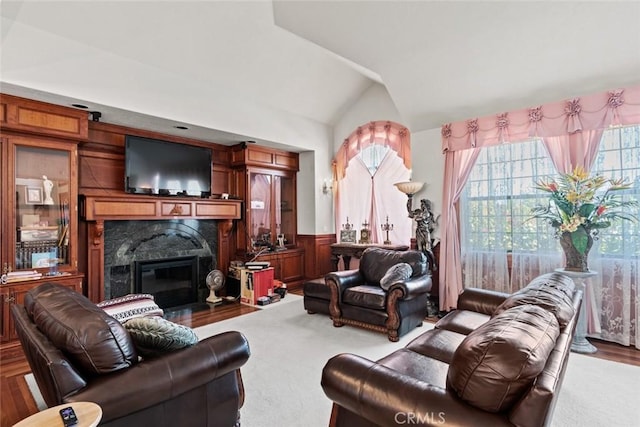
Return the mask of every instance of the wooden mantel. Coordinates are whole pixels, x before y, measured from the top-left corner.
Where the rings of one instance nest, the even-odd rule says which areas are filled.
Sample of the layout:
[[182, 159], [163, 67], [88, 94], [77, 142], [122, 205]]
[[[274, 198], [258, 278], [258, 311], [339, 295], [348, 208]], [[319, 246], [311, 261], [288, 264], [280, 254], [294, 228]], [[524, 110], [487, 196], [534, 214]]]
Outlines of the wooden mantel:
[[240, 219], [242, 210], [240, 200], [185, 198], [143, 196], [135, 195], [81, 195], [79, 204], [80, 218], [86, 221], [125, 220], [191, 219], [206, 219], [227, 220]]
[[242, 200], [186, 198], [178, 197], [161, 197], [123, 194], [113, 195], [104, 194], [98, 195], [84, 194], [79, 196], [79, 216], [81, 221], [79, 233], [82, 247], [86, 250], [80, 256], [81, 270], [86, 272], [86, 294], [93, 302], [104, 301], [104, 221], [193, 219], [218, 220], [218, 245], [217, 264], [219, 269], [226, 273], [231, 256], [229, 239], [233, 226], [233, 220], [240, 219], [242, 214]]

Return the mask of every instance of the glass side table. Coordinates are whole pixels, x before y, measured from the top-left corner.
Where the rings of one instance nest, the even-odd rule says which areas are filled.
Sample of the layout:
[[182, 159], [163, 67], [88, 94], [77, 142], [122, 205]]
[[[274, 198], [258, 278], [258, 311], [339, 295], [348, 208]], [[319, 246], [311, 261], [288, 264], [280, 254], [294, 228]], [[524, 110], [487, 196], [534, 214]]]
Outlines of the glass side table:
[[[577, 287], [583, 291], [582, 301], [573, 341], [571, 347], [571, 351], [584, 354], [591, 354], [597, 352], [597, 348], [590, 343], [586, 338], [587, 330], [587, 316], [593, 314], [587, 312], [587, 306], [592, 304], [592, 293], [588, 286], [587, 279], [597, 275], [597, 272], [593, 271], [584, 272], [568, 271], [563, 268], [559, 268], [554, 270], [568, 276], [573, 279]], [[595, 322], [599, 323], [596, 316]]]

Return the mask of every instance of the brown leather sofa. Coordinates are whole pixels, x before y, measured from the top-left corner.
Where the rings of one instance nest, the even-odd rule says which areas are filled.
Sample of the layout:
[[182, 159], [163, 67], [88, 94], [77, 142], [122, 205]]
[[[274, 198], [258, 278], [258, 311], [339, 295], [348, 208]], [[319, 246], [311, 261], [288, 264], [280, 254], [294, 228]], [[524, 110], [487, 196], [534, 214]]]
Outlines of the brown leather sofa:
[[240, 369], [247, 361], [250, 355], [248, 342], [243, 335], [236, 331], [227, 332], [205, 339], [190, 347], [174, 351], [157, 357], [140, 360], [128, 332], [119, 322], [92, 303], [85, 297], [64, 287], [49, 283], [40, 286], [27, 293], [24, 306], [14, 304], [11, 309], [19, 339], [34, 376], [47, 405], [51, 406], [79, 401], [90, 401], [99, 404], [103, 412], [101, 425], [112, 426], [150, 425], [157, 426], [219, 426], [229, 427], [239, 425], [239, 412], [244, 400], [244, 391]]
[[352, 354], [340, 354], [329, 360], [322, 372], [322, 386], [326, 395], [334, 402], [330, 425], [351, 427], [392, 426], [407, 424], [426, 426], [512, 426], [535, 427], [550, 425], [567, 364], [583, 291], [575, 288], [572, 279], [557, 272], [537, 277], [524, 289], [511, 295], [477, 289], [466, 289], [460, 296], [457, 309], [438, 321], [433, 329], [424, 333], [402, 348], [375, 362]]
[[[422, 252], [413, 250], [405, 251], [395, 251], [381, 248], [371, 247], [363, 251], [358, 270], [352, 270], [333, 272], [325, 276], [325, 282], [331, 294], [329, 310], [334, 326], [340, 327], [346, 324], [362, 327], [387, 334], [390, 341], [396, 341], [412, 329], [421, 325], [426, 315], [432, 283], [431, 276], [426, 257]], [[407, 263], [411, 268], [410, 277], [403, 280], [393, 280], [386, 290], [381, 285], [381, 281], [390, 268], [401, 263]]]

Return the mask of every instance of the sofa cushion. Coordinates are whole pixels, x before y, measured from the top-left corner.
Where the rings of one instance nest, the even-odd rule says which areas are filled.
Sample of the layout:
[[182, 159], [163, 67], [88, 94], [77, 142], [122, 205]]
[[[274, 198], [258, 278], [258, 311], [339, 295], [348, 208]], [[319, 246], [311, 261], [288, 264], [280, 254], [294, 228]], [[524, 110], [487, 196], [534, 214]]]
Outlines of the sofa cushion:
[[386, 306], [386, 292], [378, 286], [361, 285], [348, 288], [343, 292], [342, 301], [344, 304], [348, 304], [353, 306], [364, 307], [379, 310], [385, 310]]
[[572, 295], [574, 291], [575, 285], [572, 279], [565, 275], [558, 273], [549, 273], [540, 276], [531, 281], [529, 285], [507, 297], [503, 303], [498, 306], [494, 312], [494, 316], [516, 306], [529, 304], [536, 305], [554, 314], [559, 324], [560, 328], [564, 328], [574, 316], [575, 312], [572, 299]]
[[138, 317], [125, 322], [125, 327], [130, 334], [139, 353], [144, 357], [154, 357], [180, 349], [194, 345], [198, 342], [198, 337], [191, 328], [177, 324], [160, 317]]
[[380, 285], [384, 290], [388, 290], [394, 283], [398, 282], [402, 282], [407, 280], [411, 277], [413, 272], [412, 268], [409, 264], [405, 263], [399, 263], [392, 266], [387, 270], [385, 274], [380, 280]]
[[120, 322], [106, 313], [81, 294], [61, 285], [50, 283], [46, 283], [29, 291], [25, 296], [25, 308], [33, 321], [43, 334], [87, 375], [105, 374], [132, 366], [138, 359], [137, 352], [129, 335]]
[[123, 296], [103, 301], [97, 304], [98, 307], [102, 308], [105, 312], [118, 320], [122, 323], [137, 317], [152, 316], [158, 316], [162, 317], [164, 314], [163, 310], [156, 304], [153, 295], [149, 294], [130, 294]]
[[420, 335], [406, 345], [406, 349], [420, 354], [424, 356], [438, 360], [447, 363], [451, 363], [455, 351], [466, 337], [466, 335], [443, 329], [432, 329]]
[[309, 281], [305, 282], [303, 286], [303, 292], [304, 296], [309, 297], [313, 297], [327, 300], [331, 300], [331, 291], [329, 287], [326, 283], [324, 278], [319, 278]]
[[437, 322], [434, 327], [437, 329], [442, 329], [451, 331], [466, 335], [467, 335], [489, 320], [490, 320], [490, 316], [480, 313], [468, 310], [461, 310], [457, 309], [450, 312]]
[[542, 371], [560, 333], [558, 323], [554, 315], [540, 307], [533, 305], [524, 305], [509, 309], [494, 317], [467, 336], [456, 350], [450, 365], [447, 378], [447, 386], [451, 389], [463, 400], [474, 406], [489, 412], [500, 412], [508, 410], [529, 388], [538, 374]]

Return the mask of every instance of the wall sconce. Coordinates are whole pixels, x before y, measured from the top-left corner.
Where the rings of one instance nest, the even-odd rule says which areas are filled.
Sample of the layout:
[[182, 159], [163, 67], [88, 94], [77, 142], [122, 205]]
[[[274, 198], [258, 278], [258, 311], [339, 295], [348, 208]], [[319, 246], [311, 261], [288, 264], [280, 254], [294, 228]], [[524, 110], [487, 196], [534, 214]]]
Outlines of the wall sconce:
[[331, 179], [325, 179], [323, 183], [322, 190], [323, 194], [329, 194], [333, 189], [333, 180]]

